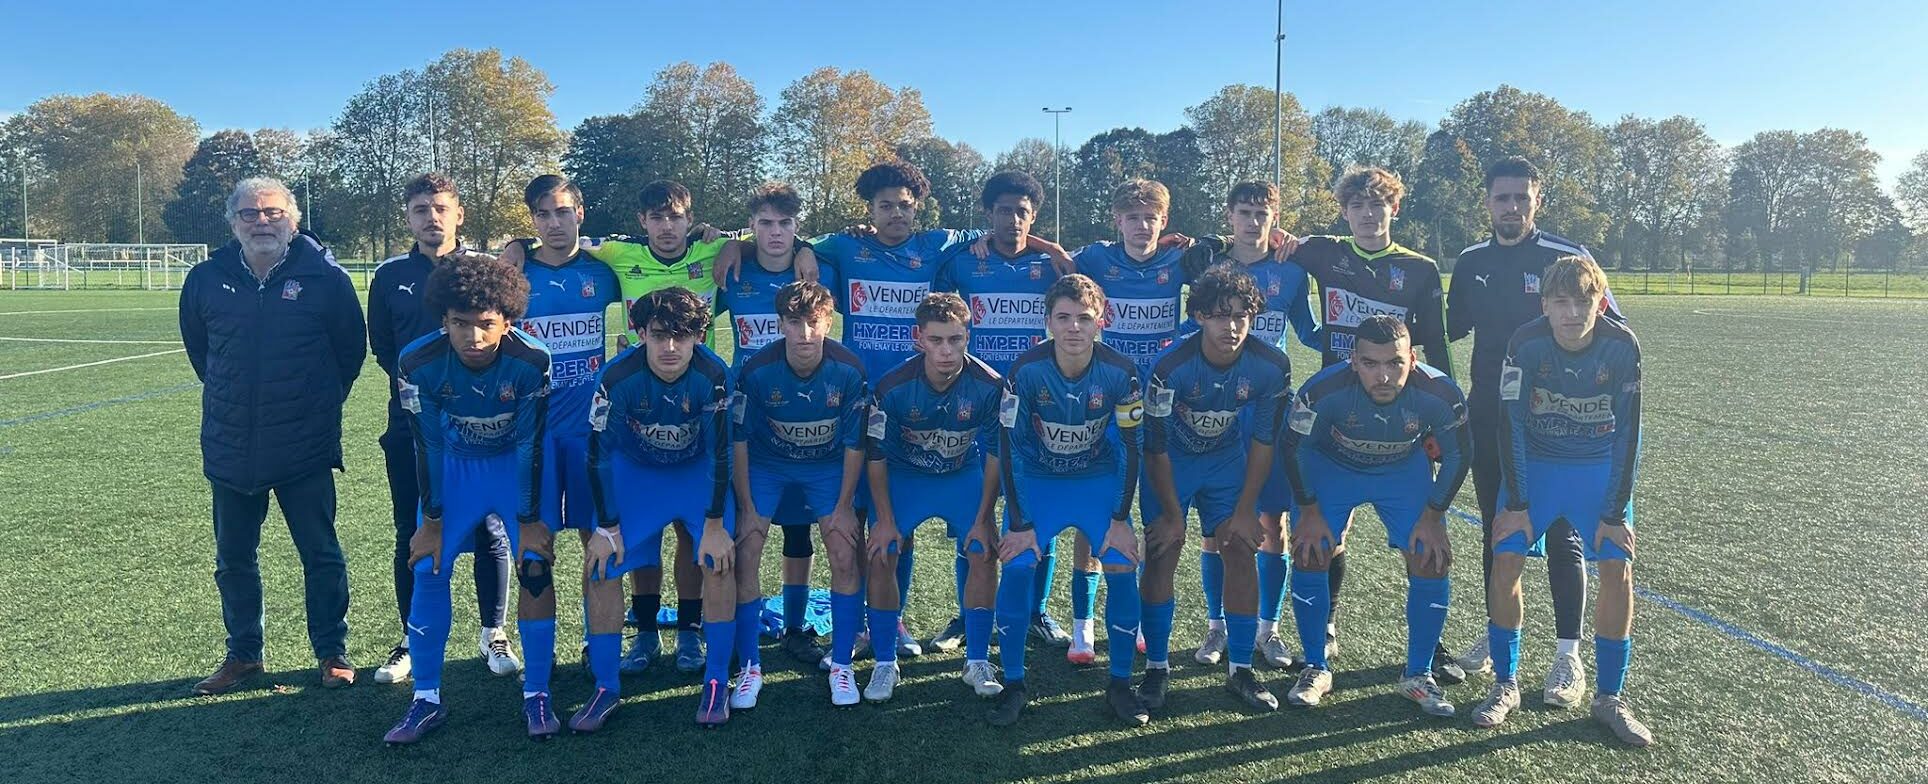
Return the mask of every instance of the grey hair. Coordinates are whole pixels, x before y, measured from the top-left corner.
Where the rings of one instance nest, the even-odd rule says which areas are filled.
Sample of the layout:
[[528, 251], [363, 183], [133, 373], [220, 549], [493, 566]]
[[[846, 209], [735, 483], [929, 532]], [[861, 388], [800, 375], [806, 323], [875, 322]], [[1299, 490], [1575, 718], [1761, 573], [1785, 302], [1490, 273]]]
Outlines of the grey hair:
[[283, 196], [289, 205], [288, 210], [291, 225], [299, 225], [301, 214], [297, 199], [290, 189], [281, 180], [271, 177], [249, 177], [238, 182], [228, 199], [226, 205], [226, 216], [231, 219], [236, 216], [238, 204], [243, 197], [261, 193], [277, 193]]

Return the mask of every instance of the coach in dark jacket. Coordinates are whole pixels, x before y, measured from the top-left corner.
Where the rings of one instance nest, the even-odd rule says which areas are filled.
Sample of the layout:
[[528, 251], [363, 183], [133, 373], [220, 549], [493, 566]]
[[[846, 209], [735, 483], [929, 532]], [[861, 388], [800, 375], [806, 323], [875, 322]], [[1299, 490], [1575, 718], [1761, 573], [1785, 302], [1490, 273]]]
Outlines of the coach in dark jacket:
[[303, 565], [309, 635], [324, 687], [347, 686], [355, 679], [345, 655], [348, 585], [345, 562], [335, 531], [336, 496], [332, 471], [342, 468], [341, 425], [343, 405], [364, 361], [366, 340], [359, 300], [349, 277], [317, 242], [296, 232], [300, 214], [292, 193], [278, 179], [256, 178], [241, 181], [227, 202], [234, 239], [192, 270], [183, 285], [179, 311], [181, 333], [190, 362], [204, 385], [201, 438], [205, 474], [211, 483], [217, 552], [215, 573], [227, 635], [227, 655], [219, 670], [193, 687], [197, 694], [217, 694], [263, 671], [263, 603], [257, 551], [271, 491], [280, 506]]

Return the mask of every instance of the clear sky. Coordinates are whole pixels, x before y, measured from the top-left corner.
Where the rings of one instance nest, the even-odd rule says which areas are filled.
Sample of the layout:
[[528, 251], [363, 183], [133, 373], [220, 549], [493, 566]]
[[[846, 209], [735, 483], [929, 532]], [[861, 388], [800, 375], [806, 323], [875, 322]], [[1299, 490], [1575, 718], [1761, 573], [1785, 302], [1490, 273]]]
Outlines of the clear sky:
[[[1201, 2], [982, 0], [924, 2], [695, 0], [690, 2], [224, 2], [4, 2], [5, 45], [0, 47], [0, 115], [53, 93], [139, 93], [166, 101], [211, 131], [226, 127], [325, 127], [361, 84], [383, 73], [421, 67], [447, 48], [499, 48], [543, 68], [557, 87], [551, 104], [564, 128], [590, 115], [624, 111], [637, 102], [654, 73], [671, 62], [727, 60], [754, 82], [773, 108], [782, 87], [818, 66], [866, 70], [888, 84], [920, 89], [940, 135], [993, 156], [1024, 136], [1051, 137], [1051, 120], [1040, 108], [1072, 106], [1062, 131], [1068, 145], [1118, 125], [1166, 131], [1183, 122], [1182, 111], [1229, 83], [1272, 84], [1275, 3], [1264, 0]], [[1606, 123], [1624, 114], [1696, 116], [1722, 144], [1735, 145], [1761, 130], [1840, 127], [1863, 132], [1883, 158], [1880, 173], [1888, 185], [1928, 143], [1928, 6], [1918, 0], [1625, 2], [1388, 2], [1337, 4], [1286, 0], [1285, 86], [1311, 111], [1333, 104], [1379, 107], [1400, 118], [1436, 123], [1455, 102], [1503, 83], [1545, 93]]]

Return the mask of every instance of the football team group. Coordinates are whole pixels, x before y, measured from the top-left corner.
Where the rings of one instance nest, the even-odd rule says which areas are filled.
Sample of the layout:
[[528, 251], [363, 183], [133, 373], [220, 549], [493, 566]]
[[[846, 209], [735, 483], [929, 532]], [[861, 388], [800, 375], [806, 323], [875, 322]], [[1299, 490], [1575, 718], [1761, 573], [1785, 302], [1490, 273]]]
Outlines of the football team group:
[[[779, 528], [783, 587], [774, 648], [824, 672], [832, 706], [888, 701], [901, 680], [898, 658], [963, 648], [962, 680], [1000, 727], [1020, 720], [1028, 700], [1027, 642], [1090, 666], [1106, 646], [1105, 711], [1140, 726], [1166, 708], [1178, 564], [1189, 534], [1200, 537], [1198, 591], [1208, 619], [1195, 660], [1225, 667], [1229, 698], [1258, 712], [1280, 705], [1254, 665], [1291, 673], [1285, 703], [1315, 709], [1331, 693], [1340, 637], [1337, 616], [1355, 509], [1370, 505], [1405, 564], [1407, 649], [1398, 691], [1431, 716], [1456, 715], [1442, 687], [1490, 672], [1493, 685], [1470, 719], [1493, 728], [1521, 705], [1522, 572], [1528, 555], [1545, 555], [1557, 628], [1542, 699], [1555, 708], [1579, 707], [1589, 692], [1581, 648], [1587, 561], [1597, 564], [1591, 715], [1626, 744], [1653, 742], [1623, 694], [1631, 651], [1632, 492], [1640, 447], [1640, 349], [1587, 250], [1535, 227], [1542, 178], [1531, 162], [1511, 157], [1485, 171], [1492, 236], [1459, 254], [1448, 294], [1435, 261], [1390, 241], [1404, 186], [1384, 168], [1352, 169], [1334, 188], [1351, 236], [1295, 237], [1274, 227], [1281, 195], [1269, 182], [1239, 182], [1224, 198], [1225, 235], [1193, 238], [1165, 232], [1171, 196], [1161, 183], [1134, 178], [1111, 193], [1117, 238], [1071, 252], [1031, 233], [1044, 193], [1031, 175], [999, 172], [981, 189], [982, 231], [917, 227], [930, 183], [899, 160], [871, 166], [854, 183], [868, 222], [811, 241], [798, 236], [802, 199], [788, 184], [764, 183], [715, 222], [748, 227], [724, 233], [696, 220], [688, 189], [662, 180], [640, 191], [640, 237], [582, 238], [583, 194], [563, 176], [538, 176], [523, 194], [536, 234], [491, 257], [458, 244], [464, 211], [450, 179], [426, 173], [406, 186], [404, 211], [416, 245], [375, 270], [363, 318], [346, 274], [300, 227], [294, 195], [274, 179], [243, 180], [227, 205], [236, 240], [194, 270], [179, 303], [183, 337], [205, 391], [203, 445], [216, 498], [217, 572], [229, 635], [227, 661], [195, 691], [218, 694], [262, 672], [260, 588], [253, 555], [270, 491], [285, 511], [309, 572], [309, 629], [325, 686], [357, 679], [343, 652], [347, 591], [333, 530], [334, 485], [239, 483], [216, 471], [213, 455], [231, 441], [227, 378], [271, 336], [301, 332], [328, 358], [292, 370], [291, 394], [324, 395], [335, 407], [333, 466], [339, 466], [339, 408], [369, 347], [390, 382], [386, 459], [396, 527], [394, 574], [401, 638], [373, 679], [414, 687], [388, 744], [417, 743], [449, 718], [440, 693], [452, 616], [451, 574], [461, 553], [473, 553], [482, 658], [496, 675], [521, 674], [527, 733], [541, 740], [564, 730], [552, 696], [558, 594], [576, 586], [574, 565], [557, 573], [556, 535], [571, 529], [581, 544], [582, 659], [595, 685], [565, 724], [579, 734], [602, 730], [621, 704], [622, 677], [657, 665], [666, 530], [674, 541], [675, 667], [702, 677], [695, 721], [713, 727], [758, 704], [764, 680], [764, 548]], [[1454, 560], [1446, 520], [1469, 472], [1478, 498], [1487, 630], [1459, 656], [1442, 644]], [[956, 611], [945, 629], [921, 641], [902, 624], [919, 526], [937, 519], [953, 543]], [[809, 622], [811, 561], [820, 550], [829, 565], [827, 649]], [[1067, 531], [1072, 621], [1068, 632], [1046, 611]], [[1449, 342], [1473, 335], [1470, 397], [1452, 377]], [[1321, 353], [1323, 367], [1296, 380], [1283, 346], [1293, 339]], [[325, 525], [305, 535], [290, 497], [325, 498]], [[364, 330], [301, 331], [334, 307]], [[521, 660], [503, 629], [512, 590]], [[604, 329], [606, 307], [620, 302], [628, 327]], [[861, 689], [855, 661], [873, 659]]]

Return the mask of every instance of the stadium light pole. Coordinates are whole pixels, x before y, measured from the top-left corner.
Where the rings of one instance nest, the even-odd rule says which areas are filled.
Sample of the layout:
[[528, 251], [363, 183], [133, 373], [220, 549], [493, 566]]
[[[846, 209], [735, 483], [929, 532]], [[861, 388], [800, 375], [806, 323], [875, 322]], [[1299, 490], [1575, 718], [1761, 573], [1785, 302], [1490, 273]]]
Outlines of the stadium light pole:
[[1062, 155], [1061, 142], [1061, 115], [1073, 111], [1071, 106], [1060, 109], [1045, 107], [1041, 110], [1054, 116], [1053, 172], [1054, 208], [1054, 241], [1063, 242], [1062, 217], [1061, 159]]
[[22, 230], [23, 239], [30, 239], [28, 192], [26, 154], [24, 147], [16, 151], [21, 184]]
[[1275, 109], [1273, 158], [1275, 187], [1282, 190], [1282, 122], [1283, 104], [1282, 81], [1282, 54], [1285, 37], [1283, 27], [1284, 0], [1277, 0], [1277, 28], [1275, 40]]
[[134, 161], [136, 172], [136, 186], [135, 195], [137, 206], [137, 242], [144, 245], [144, 212], [143, 171], [140, 156], [141, 148], [144, 144], [144, 134], [134, 150]]

